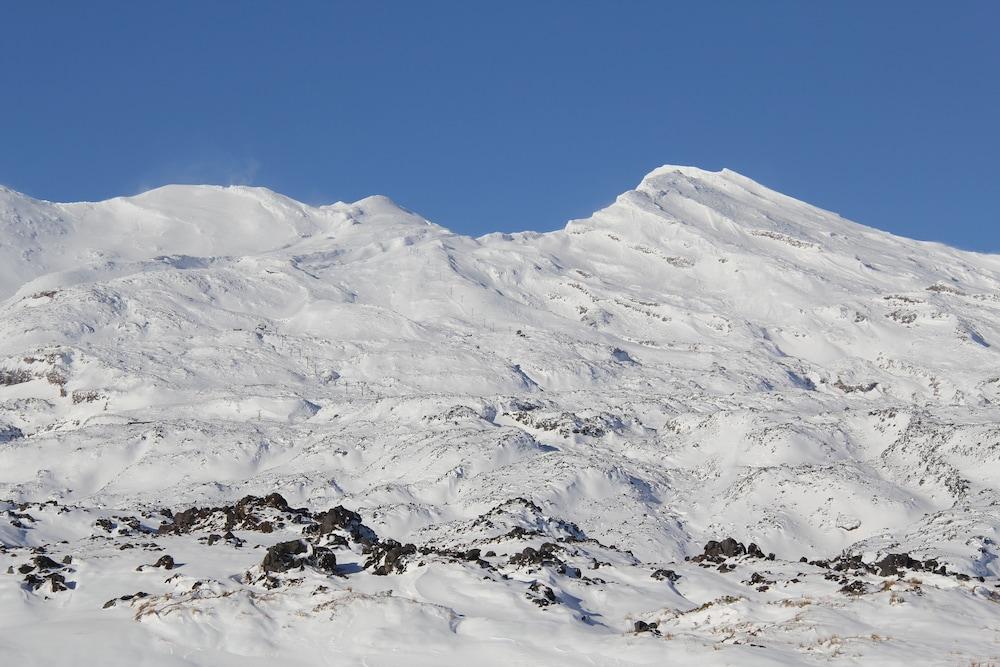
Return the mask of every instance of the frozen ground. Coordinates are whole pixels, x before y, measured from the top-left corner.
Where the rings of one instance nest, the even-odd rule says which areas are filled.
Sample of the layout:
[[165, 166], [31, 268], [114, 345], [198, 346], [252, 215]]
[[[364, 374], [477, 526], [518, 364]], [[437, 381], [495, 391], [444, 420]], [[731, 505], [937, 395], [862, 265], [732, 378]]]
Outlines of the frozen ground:
[[663, 166], [604, 210], [553, 233], [494, 234], [476, 239], [456, 235], [381, 197], [314, 208], [259, 188], [174, 186], [100, 203], [49, 204], [0, 188], [0, 657], [20, 665], [259, 665], [631, 664], [1000, 664], [1000, 364], [1000, 258], [890, 236], [784, 196], [732, 172]]

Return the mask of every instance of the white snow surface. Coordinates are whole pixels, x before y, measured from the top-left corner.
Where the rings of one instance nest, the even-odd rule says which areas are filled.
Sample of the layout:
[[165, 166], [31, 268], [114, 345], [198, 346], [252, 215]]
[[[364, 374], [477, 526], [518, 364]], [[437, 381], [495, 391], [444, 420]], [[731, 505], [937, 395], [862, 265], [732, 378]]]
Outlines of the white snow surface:
[[[782, 195], [733, 172], [664, 165], [604, 209], [552, 232], [459, 236], [380, 196], [315, 208], [259, 187], [173, 186], [97, 203], [51, 204], [0, 187], [0, 658], [17, 665], [365, 665], [900, 664], [982, 665], [1000, 662], [1000, 257], [896, 237]], [[339, 545], [335, 575], [305, 567], [268, 588], [243, 573], [258, 569], [267, 546], [300, 536], [294, 523], [272, 533], [236, 532], [246, 545], [206, 544], [206, 532], [157, 536], [161, 509], [219, 506], [275, 492], [312, 512], [343, 504], [386, 540], [499, 553], [485, 562], [413, 557], [403, 572], [374, 574], [359, 544]], [[824, 567], [801, 562], [855, 554], [872, 563], [892, 552], [940, 562], [949, 573], [858, 574], [868, 593], [846, 594]], [[732, 558], [733, 572], [683, 560], [728, 536], [776, 554], [776, 560]], [[69, 554], [68, 590], [33, 589], [16, 569], [42, 550], [57, 560]], [[508, 562], [522, 548], [560, 539], [566, 561], [584, 577]], [[158, 559], [162, 549], [180, 563], [174, 571], [135, 567]], [[551, 587], [554, 603], [540, 606], [532, 583]], [[105, 601], [140, 591], [150, 595], [104, 608]], [[675, 583], [650, 577], [657, 568], [677, 571]], [[634, 632], [636, 620], [659, 623], [656, 632]], [[119, 528], [124, 516], [136, 516], [145, 528]], [[530, 530], [522, 538], [503, 537], [516, 525]]]

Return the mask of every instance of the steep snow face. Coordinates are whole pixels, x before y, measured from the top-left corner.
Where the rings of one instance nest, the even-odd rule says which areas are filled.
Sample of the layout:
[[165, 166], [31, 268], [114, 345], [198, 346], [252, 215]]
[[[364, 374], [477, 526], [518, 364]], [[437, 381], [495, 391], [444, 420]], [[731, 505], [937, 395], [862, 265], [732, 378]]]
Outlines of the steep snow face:
[[[996, 577], [1000, 478], [1000, 373], [996, 372], [1000, 306], [1000, 259], [895, 237], [781, 195], [733, 172], [664, 166], [595, 215], [548, 234], [456, 235], [381, 197], [314, 208], [260, 188], [176, 186], [98, 203], [55, 204], [0, 190], [0, 498], [18, 502], [59, 501], [78, 521], [27, 522], [12, 504], [0, 524], [0, 537], [7, 548], [34, 547], [64, 539], [89, 545], [93, 517], [230, 502], [243, 495], [276, 493], [316, 511], [339, 503], [357, 511], [384, 537], [471, 548], [499, 503], [522, 498], [538, 511], [508, 526], [617, 545], [616, 555], [594, 550], [587, 558], [608, 559], [625, 588], [590, 597], [549, 580], [559, 603], [602, 609], [601, 623], [571, 630], [549, 619], [580, 650], [645, 614], [688, 629], [663, 609], [689, 610], [733, 591], [697, 572], [657, 593], [636, 585], [632, 567], [681, 563], [709, 540], [732, 535], [792, 561], [856, 553], [869, 561], [908, 550], [966, 576]], [[510, 632], [505, 592], [480, 584], [494, 601], [479, 609], [463, 594], [439, 593], [452, 584], [476, 590], [480, 576], [434, 571], [423, 585], [415, 574], [399, 581], [410, 600], [364, 598], [358, 619], [392, 612], [474, 652], [483, 634]], [[208, 663], [240, 651], [221, 637], [245, 604], [279, 625], [305, 608], [295, 596], [263, 613], [259, 589], [222, 591], [203, 632], [190, 634], [167, 623], [155, 631], [166, 646], [202, 646]], [[256, 560], [216, 553], [205, 575], [224, 580]], [[0, 627], [35, 598], [0, 593]], [[377, 594], [380, 584], [361, 566], [343, 585]], [[457, 618], [482, 616], [476, 640], [454, 638]], [[696, 653], [715, 640], [695, 632], [683, 648]], [[92, 574], [112, 597], [113, 570], [95, 568]], [[953, 598], [970, 615], [992, 600]], [[795, 640], [771, 659], [799, 661]], [[572, 522], [580, 532], [549, 530], [554, 516]], [[662, 655], [659, 646], [636, 651], [636, 660]], [[84, 558], [112, 558], [81, 545]], [[201, 558], [198, 544], [184, 544], [192, 560]], [[292, 649], [261, 645], [260, 655]]]
[[[699, 318], [714, 322], [724, 341], [739, 340], [739, 333], [750, 332], [750, 340], [770, 348], [771, 356], [786, 355], [790, 360], [816, 366], [814, 380], [835, 382], [840, 374], [845, 382], [879, 380], [887, 369], [897, 376], [920, 371], [932, 376], [939, 361], [942, 374], [952, 375], [956, 362], [972, 373], [971, 384], [940, 386], [929, 393], [951, 400], [964, 400], [968, 394], [980, 394], [982, 377], [975, 370], [993, 359], [989, 335], [995, 328], [998, 266], [996, 257], [965, 253], [934, 244], [914, 242], [863, 227], [778, 194], [732, 172], [715, 173], [665, 167], [647, 176], [639, 187], [588, 220], [572, 222], [566, 231], [579, 236], [591, 259], [604, 254], [607, 273], [616, 265], [631, 268], [628, 287], [656, 302], [683, 299], [678, 324]], [[924, 393], [902, 379], [885, 381], [878, 388], [901, 399], [923, 399]], [[930, 377], [915, 378], [926, 391]]]

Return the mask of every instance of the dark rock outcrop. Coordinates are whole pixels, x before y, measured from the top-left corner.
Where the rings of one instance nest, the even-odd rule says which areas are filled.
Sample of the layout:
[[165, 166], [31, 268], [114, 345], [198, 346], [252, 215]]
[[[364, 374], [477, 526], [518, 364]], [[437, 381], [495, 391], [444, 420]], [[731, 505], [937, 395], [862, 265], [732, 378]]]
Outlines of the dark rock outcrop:
[[312, 517], [316, 523], [307, 527], [304, 531], [309, 534], [326, 535], [336, 530], [346, 531], [354, 542], [365, 545], [374, 545], [378, 540], [378, 536], [372, 529], [364, 525], [359, 514], [339, 505], [324, 512], [316, 513]]
[[657, 622], [649, 623], [639, 620], [634, 623], [633, 629], [635, 633], [650, 633], [659, 634]]
[[154, 567], [161, 568], [168, 570], [172, 570], [175, 566], [175, 562], [173, 558], [169, 555], [163, 555], [158, 559], [154, 565]]
[[267, 572], [284, 572], [301, 565], [302, 558], [308, 551], [308, 545], [302, 540], [292, 540], [272, 545], [268, 549], [260, 566]]
[[699, 563], [703, 562], [720, 563], [728, 559], [743, 556], [748, 556], [754, 558], [773, 558], [772, 553], [766, 556], [755, 543], [751, 543], [749, 548], [731, 537], [728, 537], [720, 541], [713, 540], [706, 543], [702, 553], [691, 558], [689, 560]]
[[286, 572], [296, 568], [301, 569], [306, 565], [327, 573], [335, 573], [337, 565], [336, 557], [332, 550], [325, 547], [312, 545], [305, 540], [299, 539], [279, 543], [269, 547], [261, 564], [262, 569], [266, 572]]
[[529, 592], [527, 596], [535, 604], [540, 607], [546, 607], [550, 605], [558, 603], [558, 598], [552, 588], [535, 580], [529, 587]]
[[923, 563], [909, 556], [909, 554], [904, 553], [900, 554], [888, 554], [881, 560], [874, 563], [878, 575], [883, 577], [894, 576], [901, 576], [901, 569], [918, 570], [924, 570]]
[[388, 539], [372, 545], [369, 557], [364, 565], [365, 569], [371, 569], [373, 574], [383, 576], [394, 572], [401, 573], [405, 571], [407, 557], [418, 553], [414, 544], [402, 544], [395, 540]]
[[220, 507], [204, 508], [195, 507], [179, 512], [170, 513], [171, 521], [162, 523], [157, 532], [161, 534], [183, 534], [198, 530], [216, 529], [226, 531], [235, 529], [265, 532], [273, 530], [272, 518], [277, 514], [285, 523], [304, 523], [309, 521], [311, 516], [305, 508], [290, 508], [287, 502], [279, 493], [272, 493], [262, 498], [250, 495], [244, 497], [234, 504]]

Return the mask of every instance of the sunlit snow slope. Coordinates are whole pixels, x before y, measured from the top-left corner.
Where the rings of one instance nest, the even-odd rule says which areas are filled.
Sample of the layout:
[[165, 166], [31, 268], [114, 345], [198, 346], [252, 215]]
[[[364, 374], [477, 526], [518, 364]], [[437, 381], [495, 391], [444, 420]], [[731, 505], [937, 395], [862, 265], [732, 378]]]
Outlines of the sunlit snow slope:
[[[160, 509], [215, 505], [274, 492], [313, 511], [343, 504], [383, 537], [418, 544], [478, 546], [471, 527], [501, 503], [521, 497], [541, 514], [516, 525], [571, 521], [588, 538], [631, 554], [607, 566], [623, 573], [700, 554], [706, 541], [731, 536], [777, 554], [791, 578], [813, 566], [796, 562], [857, 553], [867, 562], [901, 552], [944, 563], [953, 575], [924, 597], [955, 595], [898, 619], [900, 633], [944, 604], [956, 620], [1000, 638], [997, 545], [1000, 522], [1000, 258], [894, 237], [780, 194], [734, 172], [664, 166], [600, 212], [553, 232], [458, 236], [381, 197], [314, 208], [258, 187], [173, 186], [99, 203], [50, 204], [0, 188], [0, 498], [9, 500], [0, 535], [14, 573], [29, 548], [70, 540], [81, 562], [76, 588], [43, 598], [17, 575], [0, 579], [0, 633], [0, 650], [40, 664], [71, 663], [74, 650], [44, 659], [28, 634], [9, 632], [30, 613], [36, 628], [95, 629], [115, 618], [130, 660], [150, 656], [167, 664], [225, 664], [226, 656], [290, 655], [303, 664], [323, 664], [320, 647], [296, 645], [292, 619], [310, 615], [291, 591], [270, 610], [246, 582], [191, 612], [196, 631], [165, 613], [132, 616], [94, 603], [164, 583], [112, 584], [121, 550], [95, 551], [91, 525], [100, 517], [129, 512], [158, 527]], [[830, 597], [815, 604], [831, 610], [851, 599], [850, 622], [818, 618], [826, 634], [791, 637], [769, 609], [746, 608], [729, 620], [660, 620], [660, 633], [633, 634], [633, 621], [658, 609], [689, 611], [721, 596], [767, 606], [756, 598], [776, 594], [742, 584], [736, 575], [695, 566], [658, 599], [622, 573], [630, 592], [592, 597], [550, 581], [557, 604], [512, 608], [509, 582], [491, 588], [455, 564], [429, 582], [384, 580], [361, 566], [323, 585], [372, 595], [342, 612], [337, 632], [382, 620], [385, 636], [338, 635], [327, 648], [361, 657], [398, 646], [369, 664], [393, 664], [414, 641], [387, 617], [427, 624], [431, 645], [481, 657], [486, 636], [522, 638], [484, 650], [503, 661], [574, 662], [573, 653], [621, 641], [593, 664], [659, 663], [662, 657], [736, 664], [825, 660], [842, 655], [822, 640], [832, 634], [866, 636], [843, 654], [913, 660], [878, 629], [885, 615], [868, 597], [822, 590], [784, 592], [779, 600]], [[208, 546], [202, 567], [194, 539], [170, 536], [203, 576], [223, 581], [260, 562], [262, 551]], [[243, 604], [278, 638], [261, 645], [236, 641]], [[703, 629], [728, 622], [773, 624], [735, 645]], [[968, 661], [994, 657], [964, 638], [965, 654], [946, 642], [918, 648]], [[50, 501], [69, 509], [48, 522], [23, 504]], [[554, 632], [567, 646], [548, 655], [544, 638]], [[428, 648], [428, 664], [448, 662]]]

